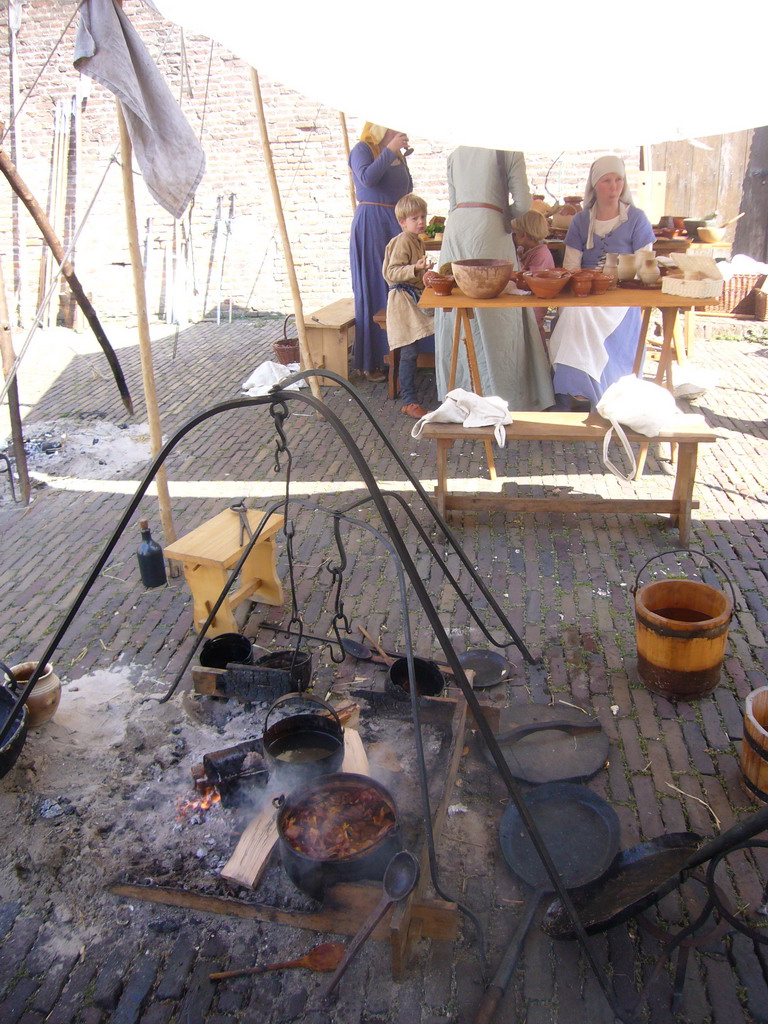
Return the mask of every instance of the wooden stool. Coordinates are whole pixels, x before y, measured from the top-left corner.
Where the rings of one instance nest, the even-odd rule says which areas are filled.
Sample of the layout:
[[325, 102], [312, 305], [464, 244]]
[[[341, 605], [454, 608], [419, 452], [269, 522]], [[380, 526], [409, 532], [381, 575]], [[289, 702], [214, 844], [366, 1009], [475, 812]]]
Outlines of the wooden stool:
[[[193, 599], [193, 621], [197, 631], [201, 629], [248, 542], [247, 534], [241, 539], [241, 521], [238, 512], [227, 509], [163, 549], [167, 559], [181, 562]], [[234, 608], [249, 597], [270, 605], [283, 605], [283, 590], [276, 573], [276, 532], [284, 526], [284, 515], [272, 514], [242, 567], [239, 586], [234, 583], [205, 634], [210, 637], [227, 632], [241, 632], [233, 613]], [[249, 509], [247, 515], [251, 531], [256, 531], [263, 517], [261, 510]]]
[[[398, 348], [390, 351], [383, 358], [384, 365], [388, 367], [388, 391], [390, 399], [395, 400], [399, 394], [399, 370], [400, 352]], [[433, 353], [420, 352], [417, 357], [417, 368], [435, 368], [435, 357]], [[374, 322], [384, 330], [386, 330], [386, 309], [380, 309], [373, 317]]]

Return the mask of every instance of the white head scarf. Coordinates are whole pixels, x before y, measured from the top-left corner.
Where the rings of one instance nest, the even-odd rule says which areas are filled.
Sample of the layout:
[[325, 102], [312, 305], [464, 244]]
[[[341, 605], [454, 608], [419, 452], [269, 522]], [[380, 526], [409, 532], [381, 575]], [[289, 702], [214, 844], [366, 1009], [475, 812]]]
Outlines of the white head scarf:
[[591, 166], [584, 192], [583, 207], [590, 211], [589, 227], [586, 247], [591, 249], [594, 243], [593, 230], [596, 214], [596, 195], [594, 186], [604, 175], [613, 173], [623, 178], [624, 186], [619, 199], [619, 224], [627, 220], [627, 206], [634, 205], [627, 181], [625, 164], [621, 158], [613, 154], [609, 154], [596, 159]]

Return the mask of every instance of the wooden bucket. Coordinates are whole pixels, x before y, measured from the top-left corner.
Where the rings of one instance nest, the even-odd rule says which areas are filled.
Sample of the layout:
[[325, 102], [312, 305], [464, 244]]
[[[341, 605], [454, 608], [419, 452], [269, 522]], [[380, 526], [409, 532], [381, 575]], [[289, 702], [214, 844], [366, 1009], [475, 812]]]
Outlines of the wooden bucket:
[[635, 608], [638, 658], [637, 663], [638, 675], [647, 688], [672, 700], [692, 700], [709, 695], [719, 683], [730, 621], [733, 613], [733, 600], [729, 594], [701, 582], [684, 579], [668, 579], [647, 584], [635, 592]]
[[744, 718], [744, 731], [740, 761], [744, 784], [748, 791], [762, 801], [768, 801], [768, 685], [752, 691], [746, 698]]

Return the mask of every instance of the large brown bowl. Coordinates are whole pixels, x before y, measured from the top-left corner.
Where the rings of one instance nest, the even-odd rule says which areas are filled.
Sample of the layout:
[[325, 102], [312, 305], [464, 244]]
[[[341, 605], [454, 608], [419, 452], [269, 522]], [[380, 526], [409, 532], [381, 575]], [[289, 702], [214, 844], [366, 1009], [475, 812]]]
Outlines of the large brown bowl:
[[515, 268], [513, 261], [498, 259], [469, 259], [465, 260], [453, 261], [452, 266], [457, 285], [466, 297], [478, 299], [491, 299], [497, 297], [508, 283]]
[[536, 296], [543, 299], [552, 299], [560, 293], [571, 278], [571, 274], [566, 271], [542, 271], [538, 272], [524, 272], [523, 279], [526, 287]]

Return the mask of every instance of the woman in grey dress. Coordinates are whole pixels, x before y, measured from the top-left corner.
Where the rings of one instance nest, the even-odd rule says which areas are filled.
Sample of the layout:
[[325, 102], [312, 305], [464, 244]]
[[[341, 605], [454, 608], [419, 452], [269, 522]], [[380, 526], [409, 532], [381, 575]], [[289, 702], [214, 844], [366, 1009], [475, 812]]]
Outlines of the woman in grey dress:
[[[505, 231], [505, 207], [508, 200], [511, 218], [521, 216], [529, 209], [531, 201], [524, 158], [521, 153], [504, 151], [499, 159], [495, 150], [459, 146], [448, 158], [449, 215], [440, 256], [441, 265], [454, 260], [477, 258], [510, 259], [518, 266], [513, 236]], [[507, 401], [511, 410], [543, 410], [554, 404], [550, 369], [532, 309], [476, 309], [472, 329], [484, 395], [498, 395]], [[437, 309], [435, 318], [436, 373], [438, 395], [441, 401], [447, 392], [455, 313]], [[464, 345], [461, 345], [455, 386], [471, 389]]]

